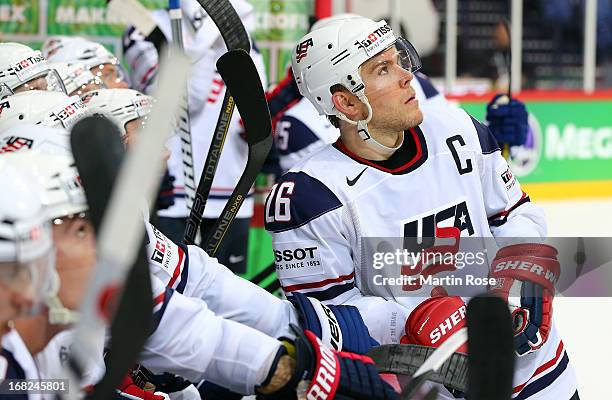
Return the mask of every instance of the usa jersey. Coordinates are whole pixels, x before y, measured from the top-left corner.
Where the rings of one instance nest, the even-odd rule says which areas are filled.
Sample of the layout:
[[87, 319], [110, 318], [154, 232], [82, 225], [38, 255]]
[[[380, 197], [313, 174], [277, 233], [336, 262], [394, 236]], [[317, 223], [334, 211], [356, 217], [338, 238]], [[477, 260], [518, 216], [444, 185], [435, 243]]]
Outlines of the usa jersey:
[[[315, 153], [285, 174], [273, 188], [266, 201], [265, 214], [266, 229], [272, 233], [277, 274], [286, 295], [297, 290], [326, 303], [357, 305], [373, 337], [381, 343], [397, 342], [403, 333], [404, 322], [412, 309], [430, 294], [431, 287], [424, 286], [408, 296], [368, 297], [362, 293], [361, 273], [372, 268], [372, 255], [364, 245], [362, 238], [436, 237], [440, 229], [448, 229], [459, 237], [495, 238], [500, 245], [504, 245], [505, 237], [543, 238], [547, 232], [543, 211], [533, 204], [509, 169], [493, 136], [485, 126], [458, 108], [423, 104], [424, 120], [422, 124], [405, 132], [404, 144], [387, 160], [376, 162], [365, 160], [348, 150], [340, 140]], [[556, 332], [539, 351], [519, 359], [515, 375], [515, 398], [545, 399], [570, 398], [576, 389], [573, 372], [566, 362], [566, 355]]]
[[155, 373], [170, 372], [195, 382], [206, 379], [242, 394], [253, 394], [254, 388], [264, 381], [281, 346], [276, 337], [294, 337], [289, 330], [289, 323], [297, 324], [297, 317], [290, 303], [279, 299], [257, 286], [235, 275], [228, 269], [209, 256], [200, 247], [175, 244], [147, 221], [146, 228], [148, 241], [147, 247], [153, 292], [154, 331], [145, 345], [139, 361]]
[[[0, 361], [0, 380], [9, 379], [40, 379], [38, 368], [35, 362], [17, 330], [12, 329], [1, 338]], [[13, 400], [42, 400], [55, 398], [51, 395], [45, 395], [33, 393], [23, 394], [10, 395], [6, 394], [2, 395], [2, 399]]]
[[[335, 142], [339, 136], [339, 130], [333, 126], [325, 116], [320, 115], [309, 100], [302, 97], [298, 102], [287, 110], [278, 121], [275, 129], [275, 144], [278, 151], [281, 171], [286, 172], [303, 158], [326, 145]], [[446, 106], [450, 105], [434, 86], [427, 76], [417, 71], [411, 84], [415, 91], [415, 95], [421, 105], [427, 102]]]

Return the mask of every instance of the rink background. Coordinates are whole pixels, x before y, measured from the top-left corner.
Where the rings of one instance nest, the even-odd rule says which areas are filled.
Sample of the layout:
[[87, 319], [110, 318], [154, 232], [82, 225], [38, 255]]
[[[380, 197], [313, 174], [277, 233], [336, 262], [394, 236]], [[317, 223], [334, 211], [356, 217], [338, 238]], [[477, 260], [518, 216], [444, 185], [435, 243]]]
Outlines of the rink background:
[[[577, 374], [580, 395], [581, 399], [590, 400], [609, 398], [610, 389], [607, 383], [610, 379], [607, 361], [612, 359], [612, 346], [609, 341], [612, 330], [612, 319], [609, 314], [612, 309], [612, 298], [570, 298], [556, 297], [554, 305], [555, 322]], [[612, 236], [609, 221], [612, 214], [612, 198], [538, 201], [536, 197], [535, 201], [546, 210], [550, 236]], [[612, 263], [608, 263], [607, 268], [612, 267]]]

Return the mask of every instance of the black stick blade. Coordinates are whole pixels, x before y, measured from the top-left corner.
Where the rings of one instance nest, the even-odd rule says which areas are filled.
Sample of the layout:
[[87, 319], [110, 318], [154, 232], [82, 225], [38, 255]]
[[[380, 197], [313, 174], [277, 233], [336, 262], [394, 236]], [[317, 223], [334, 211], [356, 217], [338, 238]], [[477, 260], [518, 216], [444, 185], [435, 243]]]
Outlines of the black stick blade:
[[500, 298], [492, 296], [481, 296], [473, 298], [468, 304], [467, 311], [468, 341], [468, 393], [467, 398], [471, 400], [507, 400], [511, 399], [514, 367], [514, 354], [513, 335], [511, 318], [507, 304]]
[[118, 128], [113, 122], [102, 116], [96, 115], [81, 120], [73, 127], [70, 139], [74, 160], [82, 182], [89, 208], [90, 219], [97, 233], [98, 231], [116, 178], [118, 174], [125, 151]]
[[245, 127], [247, 141], [251, 146], [271, 136], [272, 128], [270, 114], [259, 74], [249, 54], [245, 50], [237, 49], [228, 52], [221, 56], [217, 62], [217, 68], [225, 83], [229, 91], [233, 97]]

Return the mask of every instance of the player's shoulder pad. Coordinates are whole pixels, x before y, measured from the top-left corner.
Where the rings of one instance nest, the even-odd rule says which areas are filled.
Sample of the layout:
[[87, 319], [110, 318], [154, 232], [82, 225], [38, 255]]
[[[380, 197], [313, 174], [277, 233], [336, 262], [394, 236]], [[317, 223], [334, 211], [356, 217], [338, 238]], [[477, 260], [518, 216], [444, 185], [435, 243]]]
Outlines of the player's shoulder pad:
[[473, 124], [476, 131], [482, 152], [482, 154], [490, 154], [496, 151], [500, 151], [500, 147], [490, 129], [485, 125], [470, 115], [470, 118]]
[[285, 128], [288, 132], [288, 142], [285, 148], [276, 147], [281, 155], [287, 155], [305, 148], [315, 142], [319, 141], [319, 137], [314, 133], [312, 129], [299, 119], [286, 113], [280, 120], [277, 126], [278, 133]]
[[265, 216], [265, 229], [272, 232], [280, 232], [298, 228], [319, 217], [342, 206], [340, 199], [324, 184], [319, 180], [303, 172], [289, 172], [282, 176], [266, 199]]
[[431, 81], [426, 75], [420, 72], [416, 72], [414, 75], [418, 84], [420, 84], [426, 99], [434, 97], [440, 94]]

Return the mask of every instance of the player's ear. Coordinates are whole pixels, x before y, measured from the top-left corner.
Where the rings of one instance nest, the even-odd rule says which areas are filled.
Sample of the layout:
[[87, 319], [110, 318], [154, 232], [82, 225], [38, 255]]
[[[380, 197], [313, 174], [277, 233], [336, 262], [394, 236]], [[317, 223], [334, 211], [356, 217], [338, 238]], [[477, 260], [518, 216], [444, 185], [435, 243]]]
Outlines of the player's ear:
[[367, 110], [364, 104], [353, 94], [346, 90], [335, 91], [332, 95], [332, 101], [336, 109], [342, 113], [348, 118], [354, 121], [357, 121], [364, 118], [364, 109], [366, 109], [365, 114], [367, 116]]

